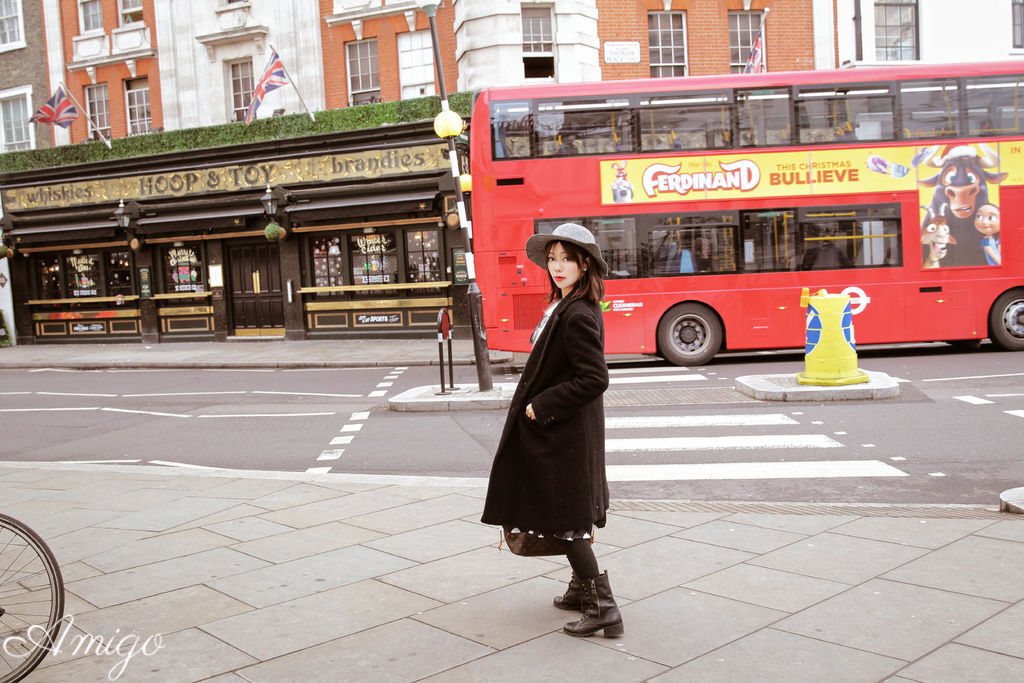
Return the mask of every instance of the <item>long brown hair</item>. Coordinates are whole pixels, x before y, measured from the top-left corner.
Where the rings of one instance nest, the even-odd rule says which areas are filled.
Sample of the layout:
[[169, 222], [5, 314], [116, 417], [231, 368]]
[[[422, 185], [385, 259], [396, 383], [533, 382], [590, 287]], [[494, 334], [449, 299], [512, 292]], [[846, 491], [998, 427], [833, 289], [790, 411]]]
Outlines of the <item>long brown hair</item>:
[[[569, 297], [573, 299], [586, 299], [599, 305], [604, 296], [604, 289], [603, 280], [588, 254], [581, 248], [572, 242], [564, 241], [552, 241], [548, 246], [546, 254], [549, 254], [556, 244], [561, 244], [570, 258], [581, 268], [581, 277], [575, 284]], [[546, 300], [550, 302], [562, 298], [562, 292], [548, 271], [550, 287]]]

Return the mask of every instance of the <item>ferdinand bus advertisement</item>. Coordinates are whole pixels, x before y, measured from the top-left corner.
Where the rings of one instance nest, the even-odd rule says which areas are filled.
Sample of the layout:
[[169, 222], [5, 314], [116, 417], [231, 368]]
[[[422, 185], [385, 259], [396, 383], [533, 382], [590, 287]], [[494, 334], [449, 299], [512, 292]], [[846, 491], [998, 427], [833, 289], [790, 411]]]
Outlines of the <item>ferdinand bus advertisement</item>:
[[602, 204], [639, 204], [813, 195], [862, 194], [917, 190], [920, 208], [921, 268], [1001, 265], [999, 190], [1001, 184], [1024, 184], [1023, 142], [919, 146], [882, 146], [877, 148], [676, 157], [620, 159], [600, 161], [601, 197]]

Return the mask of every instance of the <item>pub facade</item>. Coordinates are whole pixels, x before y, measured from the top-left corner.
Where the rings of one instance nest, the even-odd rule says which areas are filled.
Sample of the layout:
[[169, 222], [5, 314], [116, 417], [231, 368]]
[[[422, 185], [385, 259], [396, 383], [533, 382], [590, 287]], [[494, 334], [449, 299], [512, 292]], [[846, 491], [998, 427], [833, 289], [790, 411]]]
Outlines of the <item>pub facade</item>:
[[263, 336], [293, 339], [435, 335], [439, 310], [447, 309], [461, 328], [465, 323], [465, 269], [447, 145], [435, 135], [431, 121], [406, 124], [4, 174], [0, 175], [5, 241], [14, 251], [9, 257], [18, 343], [220, 341], [236, 337]]

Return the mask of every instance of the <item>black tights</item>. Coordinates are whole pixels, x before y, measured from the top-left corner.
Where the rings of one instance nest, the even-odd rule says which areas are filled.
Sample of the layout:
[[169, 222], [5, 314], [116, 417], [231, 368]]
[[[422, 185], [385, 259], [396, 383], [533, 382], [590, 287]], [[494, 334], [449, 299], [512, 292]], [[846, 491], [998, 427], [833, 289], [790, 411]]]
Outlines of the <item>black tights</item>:
[[590, 539], [578, 539], [565, 542], [567, 558], [573, 571], [580, 580], [589, 580], [595, 578], [599, 575], [599, 570]]

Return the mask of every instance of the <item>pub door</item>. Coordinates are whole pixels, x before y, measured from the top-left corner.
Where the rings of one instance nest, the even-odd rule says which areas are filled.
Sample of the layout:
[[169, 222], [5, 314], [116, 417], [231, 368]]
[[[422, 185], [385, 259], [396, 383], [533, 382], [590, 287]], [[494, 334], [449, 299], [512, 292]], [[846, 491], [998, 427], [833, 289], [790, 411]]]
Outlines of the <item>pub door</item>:
[[279, 252], [277, 243], [254, 243], [243, 245], [231, 246], [228, 251], [232, 293], [231, 304], [233, 333], [240, 336], [253, 335], [276, 336], [284, 334], [284, 306]]

